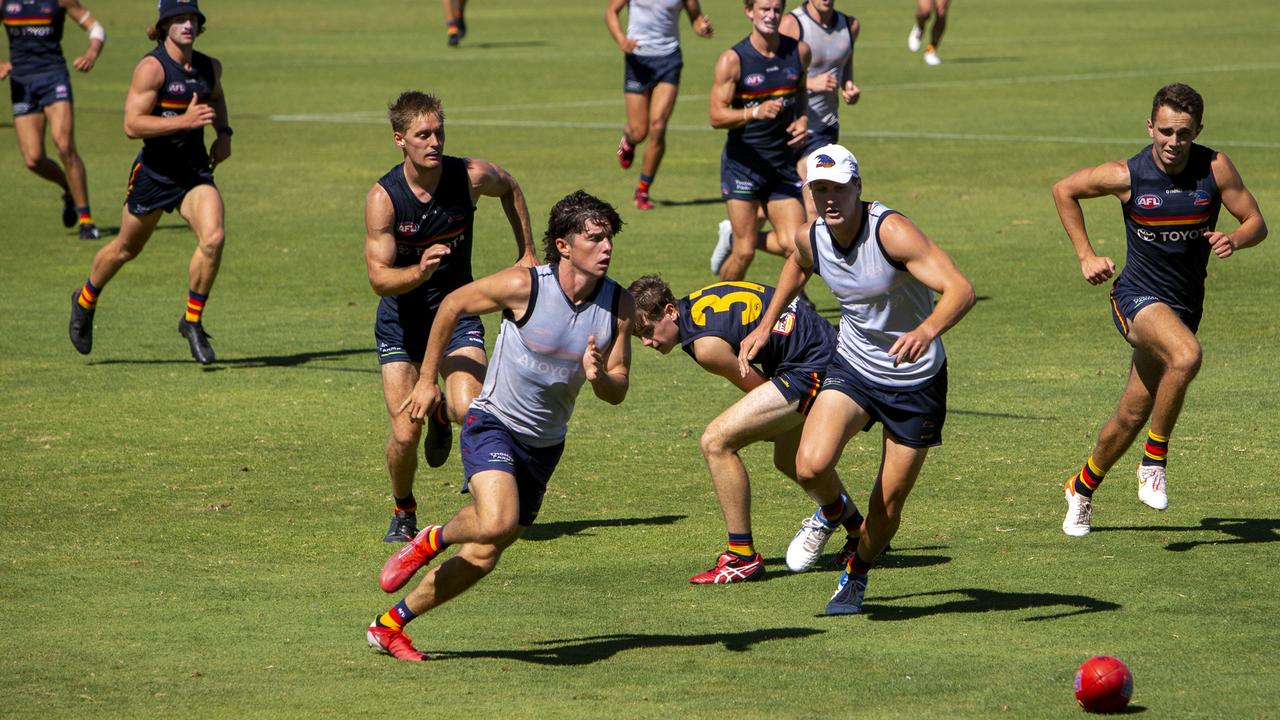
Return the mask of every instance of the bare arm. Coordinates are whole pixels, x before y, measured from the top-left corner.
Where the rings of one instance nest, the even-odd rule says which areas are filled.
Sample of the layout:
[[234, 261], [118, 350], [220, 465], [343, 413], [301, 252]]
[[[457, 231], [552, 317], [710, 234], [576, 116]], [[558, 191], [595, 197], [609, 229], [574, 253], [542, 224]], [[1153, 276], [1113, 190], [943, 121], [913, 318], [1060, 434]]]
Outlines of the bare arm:
[[708, 372], [723, 377], [745, 393], [769, 381], [762, 373], [752, 366], [747, 374], [743, 375], [740, 370], [737, 356], [728, 342], [721, 337], [705, 336], [694, 340], [693, 345], [694, 356], [699, 365]]
[[739, 375], [745, 378], [753, 369], [750, 364], [768, 340], [768, 335], [785, 310], [795, 298], [813, 273], [812, 249], [807, 239], [813, 220], [797, 229], [793, 242], [795, 250], [784, 262], [772, 301], [760, 319], [760, 325], [742, 341], [738, 355]]
[[904, 361], [910, 363], [917, 361], [934, 339], [955, 325], [974, 305], [975, 295], [971, 283], [960, 271], [948, 254], [926, 236], [908, 218], [895, 214], [884, 220], [880, 227], [880, 238], [888, 257], [905, 264], [911, 275], [939, 295], [933, 311], [915, 328], [901, 335], [887, 353], [894, 358], [895, 366]]
[[[743, 127], [754, 117], [761, 117], [768, 102], [749, 109], [745, 108], [736, 109], [732, 107], [734, 90], [740, 75], [740, 62], [736, 52], [727, 49], [720, 55], [715, 66], [713, 83], [710, 95], [710, 123], [713, 128], [724, 129]], [[774, 110], [772, 116], [776, 116], [778, 110]]]
[[691, 25], [697, 35], [704, 38], [712, 38], [714, 30], [708, 17], [703, 14], [698, 0], [684, 0], [684, 8], [689, 17]]
[[366, 196], [365, 214], [366, 236], [364, 252], [369, 280], [375, 293], [380, 296], [399, 295], [409, 292], [427, 280], [439, 265], [442, 258], [451, 251], [444, 243], [431, 246], [424, 251], [419, 264], [395, 268], [396, 246], [393, 232], [394, 218], [394, 207], [388, 193], [376, 183]]
[[611, 404], [620, 404], [624, 400], [629, 388], [629, 371], [631, 359], [630, 341], [635, 317], [634, 299], [624, 290], [619, 303], [619, 312], [612, 344], [603, 350], [596, 347], [594, 335], [589, 341], [588, 347], [583, 357], [583, 364], [587, 377], [597, 397]]
[[211, 167], [215, 167], [230, 157], [231, 153], [231, 135], [225, 131], [229, 126], [228, 110], [225, 97], [221, 83], [222, 67], [220, 62], [214, 60], [213, 65], [215, 77], [215, 83], [209, 99], [209, 105], [214, 109], [214, 118], [211, 124], [215, 130], [215, 137], [209, 151]]
[[93, 18], [89, 10], [77, 0], [60, 0], [61, 7], [65, 9], [68, 15], [90, 35], [90, 41], [85, 53], [76, 58], [72, 64], [77, 71], [88, 72], [93, 68], [100, 54], [105, 42], [105, 31], [97, 20]]
[[1053, 197], [1061, 222], [1073, 245], [1085, 279], [1093, 285], [1098, 285], [1114, 275], [1115, 265], [1111, 258], [1097, 255], [1088, 238], [1082, 209], [1078, 200], [1113, 195], [1127, 202], [1130, 186], [1130, 180], [1127, 164], [1122, 161], [1114, 161], [1077, 171], [1057, 182], [1053, 187]]
[[1206, 238], [1215, 254], [1222, 258], [1228, 258], [1237, 250], [1253, 246], [1261, 242], [1269, 232], [1255, 197], [1245, 186], [1242, 178], [1228, 157], [1224, 153], [1218, 152], [1212, 163], [1212, 169], [1223, 205], [1241, 225], [1233, 232], [1228, 234], [1212, 231], [1206, 234]]
[[856, 17], [849, 16], [849, 32], [851, 40], [850, 51], [844, 65], [843, 73], [844, 81], [841, 91], [842, 100], [847, 104], [856, 104], [860, 98], [860, 88], [854, 83], [853, 64], [853, 57], [857, 38], [860, 32], [860, 23]]
[[628, 38], [621, 26], [620, 15], [623, 8], [629, 6], [629, 0], [609, 0], [604, 16], [606, 26], [614, 40], [624, 54], [631, 54], [636, 48], [638, 44], [636, 40]]
[[411, 420], [422, 420], [440, 401], [440, 391], [438, 383], [439, 370], [448, 345], [461, 315], [481, 315], [507, 309], [519, 318], [525, 314], [531, 290], [530, 272], [526, 268], [512, 267], [474, 281], [455, 290], [444, 298], [433, 320], [418, 382], [398, 408], [399, 412], [409, 411]]
[[811, 49], [805, 42], [799, 42], [798, 51], [801, 66], [800, 71], [802, 76], [806, 78], [806, 82], [800, 83], [797, 88], [796, 97], [795, 119], [789, 124], [787, 129], [791, 137], [787, 144], [794, 148], [802, 146], [807, 141], [808, 105], [808, 92], [807, 88], [808, 70], [811, 60]]
[[168, 117], [151, 116], [164, 80], [164, 71], [158, 60], [149, 56], [143, 58], [135, 68], [125, 103], [124, 120], [124, 132], [131, 139], [143, 139], [168, 135], [209, 125], [215, 120], [216, 112], [212, 106], [194, 95], [184, 114]]
[[481, 196], [499, 197], [514, 235], [517, 246], [517, 264], [526, 267], [533, 267], [538, 264], [533, 244], [533, 238], [527, 205], [521, 189], [515, 178], [502, 168], [490, 162], [474, 158], [468, 158], [467, 163], [471, 186], [471, 195], [473, 203]]

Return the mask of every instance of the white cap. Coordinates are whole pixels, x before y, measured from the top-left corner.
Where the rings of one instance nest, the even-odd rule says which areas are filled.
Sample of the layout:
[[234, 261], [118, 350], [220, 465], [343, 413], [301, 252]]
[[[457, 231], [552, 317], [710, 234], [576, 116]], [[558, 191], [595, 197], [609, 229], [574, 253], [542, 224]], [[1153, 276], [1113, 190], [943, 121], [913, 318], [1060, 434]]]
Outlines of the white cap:
[[806, 161], [806, 184], [821, 180], [842, 184], [846, 184], [855, 179], [860, 179], [858, 160], [850, 151], [841, 145], [831, 144], [819, 148], [810, 153]]

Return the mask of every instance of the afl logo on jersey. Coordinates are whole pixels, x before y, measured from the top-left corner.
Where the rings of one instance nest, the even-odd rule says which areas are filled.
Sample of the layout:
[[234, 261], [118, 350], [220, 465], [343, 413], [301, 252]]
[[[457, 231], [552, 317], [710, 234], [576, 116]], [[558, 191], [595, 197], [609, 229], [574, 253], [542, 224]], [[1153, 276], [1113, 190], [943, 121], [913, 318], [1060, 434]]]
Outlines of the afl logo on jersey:
[[5, 12], [9, 14], [15, 15], [22, 11], [22, 5], [19, 3], [13, 2], [15, 3], [9, 3], [5, 5]]
[[1203, 206], [1210, 205], [1212, 201], [1210, 194], [1206, 191], [1202, 190], [1196, 190], [1190, 195], [1193, 199], [1193, 204], [1196, 206]]
[[404, 235], [411, 235], [417, 233], [420, 228], [419, 224], [411, 221], [405, 221], [398, 224], [397, 229], [397, 233]]
[[743, 81], [746, 86], [753, 87], [760, 85], [764, 82], [765, 78], [763, 74], [755, 73], [747, 76]]
[[1163, 204], [1163, 200], [1158, 195], [1146, 194], [1139, 197], [1135, 200], [1135, 206], [1145, 209], [1155, 209], [1161, 207]]
[[183, 82], [173, 82], [169, 84], [167, 89], [168, 93], [176, 95], [185, 93], [186, 89], [186, 84]]

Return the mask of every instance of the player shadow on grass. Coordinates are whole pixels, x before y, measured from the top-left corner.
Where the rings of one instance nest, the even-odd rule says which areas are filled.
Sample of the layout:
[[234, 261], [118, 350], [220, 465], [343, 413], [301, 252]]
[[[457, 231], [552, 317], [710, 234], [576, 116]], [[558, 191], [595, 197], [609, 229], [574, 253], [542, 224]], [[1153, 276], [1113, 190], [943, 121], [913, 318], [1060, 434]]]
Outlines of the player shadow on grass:
[[1184, 552], [1203, 545], [1230, 545], [1272, 542], [1280, 541], [1280, 519], [1254, 518], [1203, 518], [1198, 526], [1146, 526], [1094, 527], [1093, 531], [1145, 531], [1168, 532], [1214, 532], [1232, 537], [1228, 539], [1219, 539], [1172, 542], [1166, 545], [1164, 549], [1175, 552]]
[[[928, 554], [912, 554], [913, 551], [934, 550], [944, 549], [948, 546], [917, 546], [913, 547], [888, 547], [876, 561], [876, 569], [897, 569], [918, 568], [946, 564], [952, 561], [951, 556]], [[751, 582], [764, 582], [796, 575], [786, 569], [785, 557], [765, 558], [766, 574]], [[830, 553], [823, 556], [809, 572], [819, 572], [828, 571], [834, 574], [842, 570], [844, 565], [835, 565], [836, 553]]]
[[[1007, 592], [978, 588], [959, 588], [886, 597], [874, 596], [874, 602], [864, 603], [862, 614], [873, 620], [891, 621], [912, 620], [932, 615], [955, 613], [983, 613], [998, 611], [1030, 610], [1040, 608], [1064, 607], [1074, 609], [1025, 617], [1023, 621], [1041, 621], [1121, 609], [1119, 604], [1082, 595], [1069, 595], [1053, 593], [1033, 593]], [[881, 605], [882, 602], [917, 598], [954, 595], [965, 596], [928, 606], [905, 606]]]
[[540, 647], [524, 650], [483, 650], [430, 652], [431, 660], [491, 658], [520, 661], [543, 665], [558, 665], [581, 666], [606, 660], [623, 651], [650, 648], [694, 647], [720, 644], [726, 650], [734, 652], [749, 652], [755, 644], [775, 640], [799, 639], [827, 632], [816, 628], [771, 628], [732, 633], [716, 633], [692, 635], [627, 633], [543, 641], [535, 643]]
[[[208, 372], [232, 369], [250, 369], [272, 367], [298, 367], [315, 361], [341, 358], [346, 356], [372, 354], [376, 351], [372, 348], [355, 348], [339, 350], [305, 352], [282, 355], [270, 355], [236, 358], [219, 359], [209, 366], [201, 366], [201, 370]], [[115, 365], [119, 364], [156, 365], [172, 364], [181, 365], [189, 365], [193, 363], [189, 357], [183, 356], [170, 359], [144, 360], [124, 359], [111, 359], [96, 361], [89, 361], [88, 365]], [[356, 368], [325, 366], [305, 369], [322, 369], [326, 371], [342, 372], [379, 373], [377, 368]]]
[[666, 515], [646, 518], [607, 518], [594, 520], [561, 521], [533, 525], [521, 536], [522, 540], [542, 541], [551, 540], [566, 536], [593, 535], [585, 531], [593, 528], [610, 527], [624, 527], [648, 525], [670, 525], [687, 518], [686, 516]]
[[[658, 206], [669, 207], [712, 205], [724, 204], [724, 199], [719, 197], [706, 197], [704, 198], [695, 198], [684, 200], [671, 200], [652, 198], [652, 203]], [[709, 234], [714, 236], [714, 227]]]

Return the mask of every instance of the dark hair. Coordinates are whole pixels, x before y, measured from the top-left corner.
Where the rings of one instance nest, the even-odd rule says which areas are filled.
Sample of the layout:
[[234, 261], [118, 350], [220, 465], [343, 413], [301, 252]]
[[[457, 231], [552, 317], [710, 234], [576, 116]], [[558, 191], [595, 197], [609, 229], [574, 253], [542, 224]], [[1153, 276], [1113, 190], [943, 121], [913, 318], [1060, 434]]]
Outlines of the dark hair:
[[442, 123], [445, 116], [441, 100], [435, 96], [427, 93], [413, 90], [402, 92], [396, 100], [388, 106], [388, 117], [395, 132], [404, 133], [417, 117], [427, 114], [435, 114]]
[[[146, 36], [151, 40], [158, 43], [162, 43], [167, 36], [169, 27], [176, 21], [176, 17], [167, 19], [159, 23], [151, 26], [146, 29]], [[203, 34], [206, 28], [205, 22], [199, 20], [200, 16], [197, 14], [197, 21], [196, 36]]]
[[[657, 273], [639, 277], [628, 286], [628, 292], [632, 295], [637, 312], [649, 321], [653, 321], [660, 317], [665, 307], [669, 304], [674, 305], [676, 300], [670, 286]], [[635, 324], [638, 329], [640, 324]]]
[[550, 211], [544, 239], [544, 258], [547, 263], [554, 263], [560, 260], [560, 254], [556, 246], [556, 239], [567, 239], [571, 234], [585, 232], [587, 221], [593, 221], [606, 229], [610, 237], [618, 235], [624, 223], [612, 205], [580, 189], [560, 200]]
[[1199, 93], [1189, 86], [1181, 83], [1172, 83], [1161, 88], [1154, 97], [1152, 105], [1151, 118], [1154, 121], [1159, 108], [1165, 106], [1177, 111], [1191, 115], [1197, 126], [1201, 124], [1204, 107], [1204, 102]]

